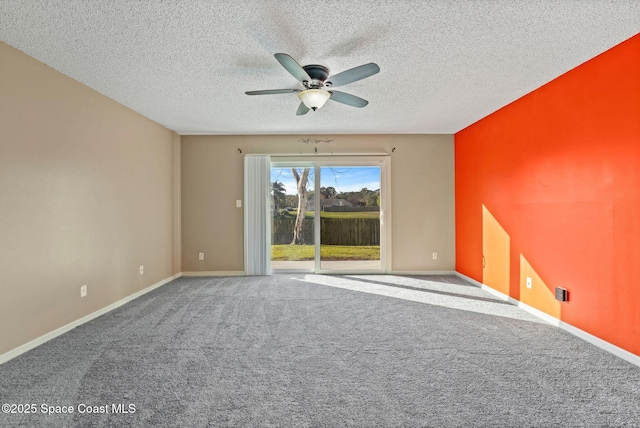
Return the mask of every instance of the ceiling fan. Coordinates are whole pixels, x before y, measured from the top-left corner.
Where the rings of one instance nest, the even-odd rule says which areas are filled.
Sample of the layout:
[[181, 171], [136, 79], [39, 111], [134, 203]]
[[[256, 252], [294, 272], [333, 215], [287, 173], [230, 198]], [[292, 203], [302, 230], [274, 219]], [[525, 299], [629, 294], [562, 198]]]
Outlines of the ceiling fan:
[[300, 116], [306, 114], [310, 109], [314, 111], [322, 107], [328, 99], [351, 106], [361, 108], [367, 105], [368, 101], [359, 97], [340, 91], [322, 89], [345, 85], [371, 76], [381, 71], [376, 63], [368, 63], [345, 71], [329, 77], [329, 69], [324, 66], [315, 64], [300, 66], [290, 55], [283, 53], [275, 53], [275, 57], [285, 69], [303, 85], [304, 89], [281, 89], [250, 91], [244, 92], [248, 95], [265, 95], [291, 93], [297, 93], [301, 101], [296, 114]]

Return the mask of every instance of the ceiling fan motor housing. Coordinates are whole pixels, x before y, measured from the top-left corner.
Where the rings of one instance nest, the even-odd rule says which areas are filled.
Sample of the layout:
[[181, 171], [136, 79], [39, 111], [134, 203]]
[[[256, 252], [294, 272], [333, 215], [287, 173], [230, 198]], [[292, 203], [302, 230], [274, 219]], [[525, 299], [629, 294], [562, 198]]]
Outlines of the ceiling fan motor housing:
[[312, 80], [311, 82], [304, 81], [303, 83], [306, 88], [316, 89], [325, 86], [330, 86], [330, 82], [325, 82], [329, 75], [329, 69], [325, 66], [314, 64], [310, 64], [302, 67], [307, 73]]

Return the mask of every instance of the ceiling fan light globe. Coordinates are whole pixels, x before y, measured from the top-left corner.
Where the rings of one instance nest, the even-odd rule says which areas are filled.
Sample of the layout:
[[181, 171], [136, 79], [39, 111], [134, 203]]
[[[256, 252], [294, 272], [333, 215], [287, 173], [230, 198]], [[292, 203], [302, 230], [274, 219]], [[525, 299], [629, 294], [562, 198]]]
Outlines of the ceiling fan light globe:
[[315, 111], [317, 109], [322, 107], [331, 96], [332, 93], [318, 89], [309, 89], [299, 93], [298, 96], [303, 103], [309, 108]]

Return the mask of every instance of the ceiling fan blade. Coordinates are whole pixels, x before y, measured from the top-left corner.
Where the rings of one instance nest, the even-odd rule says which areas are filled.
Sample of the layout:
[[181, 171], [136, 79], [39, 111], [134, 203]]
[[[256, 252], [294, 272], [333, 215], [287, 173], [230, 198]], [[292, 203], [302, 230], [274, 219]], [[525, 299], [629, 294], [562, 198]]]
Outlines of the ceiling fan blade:
[[250, 95], [261, 95], [278, 94], [291, 93], [296, 92], [300, 92], [300, 90], [296, 89], [274, 89], [272, 90], [265, 90], [249, 91], [245, 92], [245, 94]]
[[368, 101], [359, 97], [346, 93], [339, 91], [332, 91], [329, 91], [331, 94], [331, 100], [351, 106], [360, 108], [364, 107], [368, 105]]
[[298, 80], [301, 82], [308, 81], [306, 82], [311, 82], [311, 78], [308, 74], [292, 57], [287, 54], [283, 53], [276, 53], [274, 56], [286, 70]]
[[302, 102], [301, 102], [297, 110], [296, 115], [298, 116], [305, 115], [310, 109]]
[[329, 77], [325, 83], [325, 85], [335, 87], [340, 86], [360, 80], [371, 76], [378, 73], [380, 71], [380, 67], [374, 63], [369, 63], [345, 71]]

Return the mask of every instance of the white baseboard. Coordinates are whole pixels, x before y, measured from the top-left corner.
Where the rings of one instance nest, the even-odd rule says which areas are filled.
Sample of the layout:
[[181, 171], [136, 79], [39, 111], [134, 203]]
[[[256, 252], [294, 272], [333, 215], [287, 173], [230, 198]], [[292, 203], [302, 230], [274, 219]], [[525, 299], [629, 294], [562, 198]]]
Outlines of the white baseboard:
[[182, 276], [183, 274], [179, 273], [130, 295], [122, 299], [68, 324], [55, 330], [50, 332], [12, 350], [0, 355], [0, 365], [20, 355], [57, 337], [83, 324], [109, 312], [133, 300]]
[[499, 298], [517, 306], [522, 309], [548, 323], [555, 326], [612, 354], [630, 363], [640, 367], [640, 356], [634, 354], [567, 323], [535, 308], [519, 301], [469, 277], [456, 271], [455, 275], [477, 286]]
[[182, 272], [182, 276], [187, 277], [196, 277], [217, 276], [244, 276], [246, 275], [245, 271], [193, 271], [191, 272]]
[[285, 274], [304, 273], [309, 274], [332, 275], [434, 275], [455, 275], [456, 271], [398, 271], [360, 270], [323, 270], [317, 271], [313, 269], [305, 270], [289, 269], [291, 270], [283, 269], [278, 269], [271, 272], [274, 274]]
[[508, 302], [514, 305], [518, 306], [520, 302], [517, 300], [484, 284], [473, 279], [465, 275], [455, 271], [455, 275], [466, 281], [471, 283], [476, 286], [488, 292], [496, 297], [500, 299]]
[[456, 275], [456, 271], [408, 271], [396, 270], [392, 270], [388, 272], [388, 274], [393, 275]]

